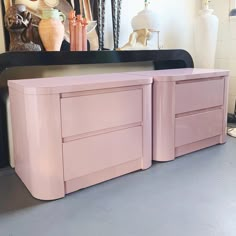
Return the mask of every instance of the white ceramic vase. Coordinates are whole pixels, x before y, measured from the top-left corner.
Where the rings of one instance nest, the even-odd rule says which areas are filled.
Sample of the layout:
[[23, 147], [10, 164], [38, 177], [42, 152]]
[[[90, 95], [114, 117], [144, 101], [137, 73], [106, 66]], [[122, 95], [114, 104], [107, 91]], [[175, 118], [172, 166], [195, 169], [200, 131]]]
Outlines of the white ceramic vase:
[[195, 67], [202, 68], [214, 68], [215, 62], [215, 57], [217, 42], [218, 28], [219, 22], [218, 18], [214, 15], [211, 13], [213, 13], [213, 9], [208, 9], [208, 7], [204, 7], [200, 12], [195, 24], [195, 56], [196, 58], [195, 63]]

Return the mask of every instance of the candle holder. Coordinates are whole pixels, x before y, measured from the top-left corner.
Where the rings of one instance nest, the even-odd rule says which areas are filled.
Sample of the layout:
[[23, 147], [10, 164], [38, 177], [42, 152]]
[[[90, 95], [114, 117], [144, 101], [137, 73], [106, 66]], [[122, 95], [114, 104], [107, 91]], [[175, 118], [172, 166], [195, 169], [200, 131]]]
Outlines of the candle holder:
[[[112, 14], [113, 31], [114, 49], [117, 49], [119, 45], [120, 27], [121, 8], [122, 0], [111, 0]], [[105, 13], [106, 9], [105, 8], [106, 0], [99, 0], [98, 9], [98, 26], [99, 46], [99, 50], [103, 50], [104, 48], [104, 35], [105, 17]]]

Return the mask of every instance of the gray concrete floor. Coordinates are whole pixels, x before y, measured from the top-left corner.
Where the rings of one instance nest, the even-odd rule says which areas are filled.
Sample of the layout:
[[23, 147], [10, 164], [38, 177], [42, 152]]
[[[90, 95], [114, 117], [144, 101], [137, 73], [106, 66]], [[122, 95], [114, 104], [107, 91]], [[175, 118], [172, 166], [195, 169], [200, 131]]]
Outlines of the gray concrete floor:
[[136, 172], [68, 195], [63, 199], [49, 202], [44, 202], [33, 199], [30, 194], [15, 174], [10, 172], [0, 173], [0, 236], [131, 236], [236, 236], [236, 139], [229, 138], [227, 144], [206, 149], [181, 157], [170, 163], [156, 163], [149, 170]]

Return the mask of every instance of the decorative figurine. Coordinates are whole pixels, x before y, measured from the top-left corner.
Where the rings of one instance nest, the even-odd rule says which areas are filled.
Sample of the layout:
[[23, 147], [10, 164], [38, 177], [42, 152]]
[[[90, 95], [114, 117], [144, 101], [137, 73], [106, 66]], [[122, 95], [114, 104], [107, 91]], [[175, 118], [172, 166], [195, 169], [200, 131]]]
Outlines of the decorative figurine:
[[31, 14], [27, 11], [25, 6], [21, 4], [17, 4], [12, 6], [7, 10], [4, 20], [5, 20], [5, 25], [10, 35], [10, 46], [9, 50], [12, 51], [41, 51], [41, 47], [37, 44], [36, 44], [31, 41], [32, 37], [32, 32], [28, 32], [28, 29], [31, 29], [32, 25], [32, 19]]
[[117, 49], [120, 50], [144, 50], [148, 49], [147, 42], [151, 37], [152, 36], [152, 32], [147, 29], [142, 29], [134, 31], [130, 35], [128, 43], [123, 46], [124, 47]]

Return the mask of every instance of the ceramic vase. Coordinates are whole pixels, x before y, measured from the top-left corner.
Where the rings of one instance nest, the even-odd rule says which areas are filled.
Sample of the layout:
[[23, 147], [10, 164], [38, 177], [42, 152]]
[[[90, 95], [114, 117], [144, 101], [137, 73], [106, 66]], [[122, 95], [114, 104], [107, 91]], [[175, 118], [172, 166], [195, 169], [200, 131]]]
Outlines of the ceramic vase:
[[64, 38], [65, 30], [63, 22], [65, 21], [65, 15], [60, 12], [56, 9], [42, 10], [42, 19], [39, 24], [39, 34], [44, 46], [46, 51], [60, 51], [61, 45]]
[[200, 12], [195, 24], [195, 56], [196, 58], [195, 63], [195, 67], [204, 68], [214, 68], [215, 62], [215, 57], [217, 42], [217, 38], [219, 21], [217, 17], [216, 16], [211, 13], [213, 13], [213, 9], [208, 9], [208, 7], [204, 7]]

